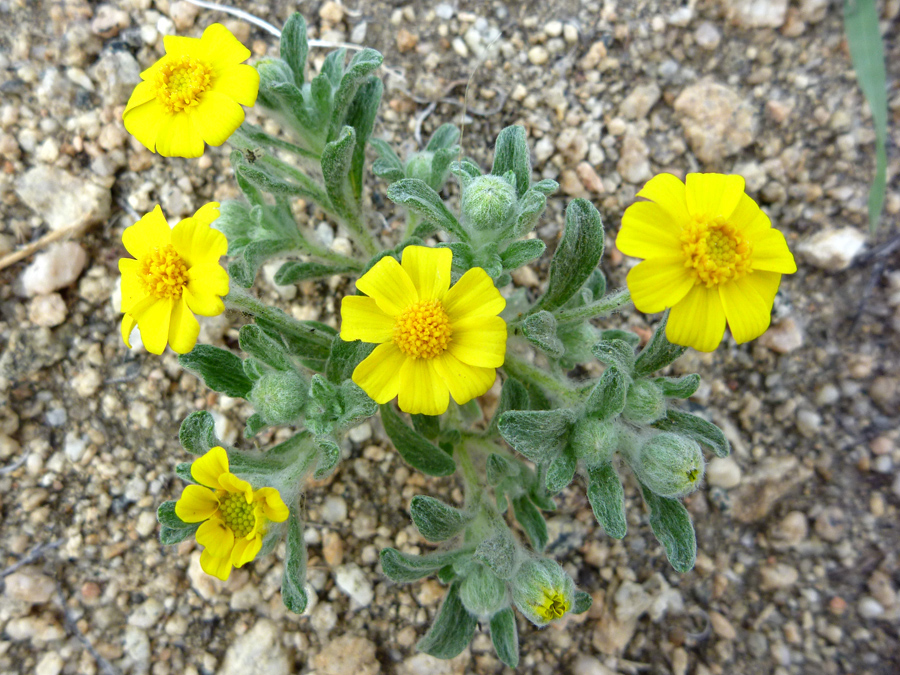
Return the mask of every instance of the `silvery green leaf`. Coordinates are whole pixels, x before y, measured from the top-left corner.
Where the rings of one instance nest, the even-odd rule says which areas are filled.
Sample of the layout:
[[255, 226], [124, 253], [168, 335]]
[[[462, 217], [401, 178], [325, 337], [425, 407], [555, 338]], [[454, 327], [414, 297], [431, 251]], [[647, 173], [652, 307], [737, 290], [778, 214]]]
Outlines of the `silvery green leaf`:
[[447, 476], [455, 472], [456, 464], [451, 457], [420, 434], [406, 425], [394, 410], [391, 404], [381, 405], [381, 417], [385, 430], [401, 457], [410, 465], [426, 474], [436, 476]]
[[356, 203], [361, 199], [363, 184], [363, 171], [365, 160], [365, 150], [369, 139], [371, 135], [383, 92], [383, 83], [376, 77], [370, 76], [359, 88], [347, 112], [345, 122], [355, 130], [355, 144], [348, 176]]
[[187, 416], [180, 425], [179, 440], [183, 448], [188, 452], [195, 455], [203, 455], [213, 447], [222, 445], [215, 433], [215, 422], [211, 414], [207, 411], [196, 411]]
[[627, 341], [620, 339], [611, 339], [604, 337], [601, 341], [594, 345], [591, 350], [595, 357], [603, 363], [609, 366], [614, 366], [624, 374], [630, 373], [633, 367], [634, 361], [634, 346]]
[[636, 334], [630, 331], [618, 329], [608, 329], [602, 331], [600, 335], [602, 341], [615, 340], [623, 341], [631, 346], [632, 350], [638, 346], [640, 342], [640, 337]]
[[538, 190], [530, 190], [519, 200], [518, 207], [518, 214], [513, 225], [503, 232], [504, 237], [519, 238], [524, 236], [533, 230], [546, 208], [546, 196]]
[[502, 663], [511, 668], [516, 669], [519, 663], [519, 645], [515, 615], [512, 609], [508, 607], [494, 614], [490, 619], [490, 632], [493, 645], [498, 657]]
[[439, 248], [448, 248], [453, 252], [452, 265], [453, 270], [459, 273], [464, 273], [474, 266], [474, 252], [470, 244], [462, 242], [447, 242], [439, 244]]
[[558, 191], [559, 185], [555, 180], [549, 179], [544, 179], [531, 185], [530, 189], [541, 193], [548, 196]]
[[554, 359], [560, 358], [566, 350], [563, 343], [557, 336], [557, 323], [553, 313], [542, 310], [534, 314], [527, 316], [522, 325], [522, 331], [526, 339], [534, 346], [543, 351], [550, 357]]
[[179, 355], [178, 360], [183, 367], [201, 376], [208, 387], [213, 390], [234, 398], [246, 398], [252, 387], [252, 382], [245, 373], [241, 359], [229, 351], [209, 345], [198, 344], [188, 353]]
[[664, 396], [670, 398], [680, 398], [685, 399], [690, 397], [698, 390], [700, 383], [700, 378], [699, 374], [691, 374], [679, 378], [661, 377], [652, 380], [661, 390]]
[[292, 508], [287, 523], [286, 553], [284, 570], [282, 580], [282, 601], [287, 609], [296, 614], [301, 614], [306, 610], [308, 599], [305, 589], [307, 556], [306, 548], [301, 529], [299, 517]]
[[459, 154], [459, 146], [453, 146], [435, 151], [432, 160], [430, 177], [428, 182], [431, 187], [437, 191], [441, 190], [450, 173], [450, 166], [453, 161]]
[[341, 457], [341, 450], [339, 446], [332, 438], [319, 436], [315, 440], [316, 445], [318, 452], [314, 477], [317, 480], [321, 480], [328, 476], [336, 467], [340, 461]]
[[456, 125], [449, 123], [445, 123], [433, 132], [428, 142], [426, 150], [434, 152], [444, 149], [450, 148], [456, 144], [460, 137], [460, 132]]
[[189, 528], [184, 528], [178, 529], [165, 526], [161, 526], [159, 536], [159, 540], [162, 545], [172, 545], [177, 544], [195, 535], [197, 529], [199, 529], [200, 523], [196, 523]]
[[182, 480], [190, 484], [197, 484], [193, 477], [191, 472], [192, 462], [184, 462], [176, 465], [175, 470], [175, 474]]
[[278, 285], [286, 286], [308, 280], [352, 272], [358, 269], [351, 265], [331, 265], [314, 262], [288, 261], [279, 268], [274, 277], [274, 282]]
[[541, 301], [541, 307], [551, 311], [564, 305], [588, 280], [597, 266], [602, 255], [604, 246], [603, 231], [600, 215], [592, 203], [584, 199], [576, 199], [570, 203], [566, 212], [566, 221], [564, 234], [551, 262], [548, 287]]
[[467, 612], [459, 597], [460, 582], [453, 582], [450, 587], [439, 611], [429, 631], [417, 644], [418, 650], [440, 659], [452, 659], [461, 653], [471, 642], [478, 619]]
[[587, 593], [583, 591], [576, 591], [573, 607], [570, 613], [577, 615], [589, 611], [593, 601], [591, 596]]
[[500, 255], [504, 270], [514, 270], [539, 258], [545, 250], [546, 246], [542, 240], [538, 239], [513, 241]]
[[242, 327], [239, 332], [239, 344], [242, 350], [251, 356], [278, 370], [285, 371], [293, 369], [292, 365], [285, 352], [283, 346], [268, 336], [259, 325], [249, 324]]
[[[354, 55], [343, 74], [334, 97], [331, 128], [329, 134], [329, 139], [333, 140], [340, 135], [344, 132], [337, 133], [342, 124], [346, 123], [349, 108], [358, 91], [369, 78], [369, 74], [383, 63], [383, 56], [374, 49], [365, 48]], [[378, 96], [380, 102], [380, 86]], [[343, 61], [343, 54], [340, 59]]]
[[336, 139], [326, 144], [321, 156], [321, 167], [327, 195], [336, 212], [343, 218], [353, 218], [358, 211], [358, 205], [354, 190], [349, 177], [351, 170], [357, 141], [355, 128], [345, 125]]
[[616, 366], [609, 366], [603, 374], [586, 402], [585, 414], [601, 421], [610, 420], [621, 414], [625, 406], [628, 388], [628, 379]]
[[577, 460], [569, 448], [565, 448], [557, 456], [552, 459], [547, 467], [547, 471], [545, 477], [545, 482], [547, 490], [550, 494], [555, 494], [559, 492], [569, 485], [574, 478], [577, 464]]
[[496, 140], [492, 174], [502, 176], [511, 171], [515, 176], [515, 184], [518, 196], [523, 196], [529, 188], [531, 181], [531, 160], [524, 127], [518, 126], [511, 126], [502, 130]]
[[695, 532], [688, 511], [678, 499], [659, 497], [642, 485], [642, 494], [650, 510], [650, 526], [655, 536], [665, 549], [667, 557], [675, 570], [684, 573], [690, 571], [695, 564], [697, 548]]
[[664, 431], [671, 431], [688, 437], [709, 448], [719, 457], [727, 457], [730, 453], [730, 444], [723, 432], [715, 425], [698, 416], [678, 410], [669, 410], [665, 418], [654, 423], [653, 426]]
[[493, 533], [479, 543], [475, 549], [474, 557], [486, 564], [500, 578], [506, 580], [511, 578], [515, 569], [517, 548], [512, 534], [503, 520], [498, 515], [495, 520]]
[[417, 179], [402, 179], [391, 184], [387, 191], [388, 198], [398, 204], [402, 204], [432, 226], [442, 229], [463, 241], [467, 240], [468, 236], [452, 213], [448, 210], [440, 196], [424, 181]]
[[638, 356], [634, 368], [634, 377], [640, 377], [648, 375], [672, 363], [686, 351], [686, 347], [673, 344], [666, 339], [665, 332], [669, 314], [668, 310], [648, 343]]
[[627, 525], [624, 508], [624, 492], [618, 475], [610, 462], [589, 469], [589, 479], [587, 495], [596, 519], [604, 529], [608, 535], [616, 539], [621, 539], [626, 535]]
[[241, 287], [248, 288], [253, 285], [259, 268], [265, 261], [279, 254], [296, 249], [296, 243], [289, 239], [263, 239], [249, 242], [242, 248], [240, 257], [230, 263], [228, 267], [229, 276]]
[[308, 51], [307, 28], [304, 17], [298, 12], [294, 12], [289, 18], [282, 29], [280, 44], [280, 51], [281, 57], [290, 67], [293, 73], [295, 84], [300, 88], [304, 83], [305, 79], [304, 75]]
[[335, 384], [339, 384], [351, 378], [354, 370], [374, 349], [376, 345], [359, 341], [346, 342], [335, 336], [325, 368], [325, 373], [328, 380]]
[[382, 570], [387, 577], [399, 583], [408, 583], [430, 575], [455, 562], [466, 555], [471, 555], [471, 550], [455, 550], [447, 552], [438, 552], [427, 554], [422, 556], [404, 553], [392, 548], [386, 548], [381, 550], [380, 557]]
[[461, 532], [470, 519], [467, 514], [434, 498], [427, 496], [419, 495], [412, 498], [410, 509], [410, 514], [415, 525], [424, 538], [429, 541], [438, 542], [447, 540]]
[[576, 418], [575, 414], [570, 410], [560, 410], [528, 411], [510, 411], [502, 414], [499, 420], [499, 430], [502, 436], [510, 445], [527, 458], [538, 463], [549, 461], [553, 457], [564, 447]]
[[247, 419], [244, 432], [244, 437], [249, 439], [253, 437], [268, 426], [268, 423], [262, 415], [258, 413], [255, 413]]
[[524, 386], [515, 378], [507, 377], [502, 386], [499, 403], [490, 424], [490, 432], [496, 431], [500, 416], [505, 412], [509, 410], [522, 410], [528, 408], [528, 393]]
[[183, 521], [176, 515], [175, 509], [176, 501], [165, 501], [158, 507], [157, 516], [157, 520], [162, 525], [174, 529], [190, 529], [195, 530], [199, 524], [191, 523], [187, 523]]
[[520, 495], [512, 500], [513, 509], [516, 519], [522, 527], [536, 552], [542, 552], [548, 543], [548, 535], [546, 522], [541, 513], [525, 495]]

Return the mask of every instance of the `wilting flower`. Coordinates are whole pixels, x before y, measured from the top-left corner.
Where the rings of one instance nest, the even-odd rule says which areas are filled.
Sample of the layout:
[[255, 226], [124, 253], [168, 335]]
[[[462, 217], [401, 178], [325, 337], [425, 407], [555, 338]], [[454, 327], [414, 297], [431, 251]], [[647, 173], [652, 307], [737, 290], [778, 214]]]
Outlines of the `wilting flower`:
[[651, 179], [637, 195], [651, 201], [635, 203], [626, 209], [616, 244], [624, 254], [645, 259], [628, 273], [627, 283], [636, 308], [647, 314], [671, 308], [665, 336], [670, 342], [708, 352], [718, 347], [727, 322], [737, 343], [743, 343], [758, 337], [769, 327], [772, 306], [782, 275], [795, 272], [797, 268], [783, 235], [772, 227], [769, 219], [744, 191], [744, 180], [740, 175], [696, 174], [687, 175], [686, 184], [671, 174], [660, 174]]
[[166, 157], [200, 157], [204, 152], [204, 142], [214, 146], [222, 145], [245, 119], [241, 105], [251, 106], [255, 103], [259, 86], [259, 75], [252, 66], [241, 64], [252, 55], [223, 25], [217, 23], [209, 26], [200, 38], [164, 36], [165, 56], [141, 74], [142, 81], [137, 85], [128, 102], [123, 115], [124, 127], [150, 151], [155, 151]]
[[196, 541], [204, 547], [200, 559], [202, 569], [208, 574], [227, 580], [233, 567], [241, 567], [258, 555], [269, 522], [283, 522], [288, 518], [289, 511], [276, 488], [266, 487], [254, 490], [248, 482], [230, 473], [227, 452], [221, 447], [214, 447], [191, 464], [191, 475], [199, 485], [187, 485], [175, 506], [175, 514], [186, 523], [202, 523], [196, 533]]
[[187, 353], [193, 349], [199, 333], [199, 324], [193, 315], [214, 316], [224, 312], [224, 305], [220, 297], [228, 293], [230, 277], [217, 261], [228, 250], [225, 235], [209, 226], [219, 216], [218, 203], [213, 202], [202, 207], [191, 217], [182, 220], [171, 230], [159, 206], [124, 231], [122, 238], [125, 249], [137, 259], [123, 258], [119, 260], [122, 296], [120, 310], [125, 313], [121, 326], [123, 341], [130, 347], [129, 337], [136, 324], [140, 328], [142, 342], [150, 353], [161, 354], [168, 343], [176, 353]]
[[495, 369], [504, 363], [507, 335], [506, 324], [497, 314], [504, 309], [506, 302], [482, 268], [469, 269], [450, 289], [451, 253], [450, 249], [409, 246], [403, 250], [401, 264], [390, 256], [384, 257], [356, 282], [357, 288], [368, 296], [346, 296], [342, 302], [341, 340], [381, 343], [353, 372], [352, 379], [378, 404], [386, 403], [399, 395], [398, 406], [405, 412], [433, 415], [445, 413], [451, 396], [459, 405], [485, 393], [495, 381]]
[[575, 590], [574, 582], [555, 560], [543, 558], [532, 558], [524, 562], [514, 576], [512, 583], [512, 596], [516, 606], [523, 615], [538, 626], [543, 626], [550, 622], [563, 616], [573, 608]]

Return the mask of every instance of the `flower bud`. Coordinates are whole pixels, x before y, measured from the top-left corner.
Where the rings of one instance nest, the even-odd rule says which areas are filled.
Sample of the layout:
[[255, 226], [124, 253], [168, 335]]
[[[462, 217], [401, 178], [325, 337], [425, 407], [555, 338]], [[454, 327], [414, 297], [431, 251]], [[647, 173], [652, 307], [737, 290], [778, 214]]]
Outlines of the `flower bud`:
[[574, 602], [575, 587], [573, 581], [556, 561], [545, 558], [533, 558], [525, 561], [514, 576], [512, 590], [513, 600], [520, 612], [536, 625], [543, 626], [553, 620], [561, 617], [571, 610]]
[[431, 183], [432, 163], [434, 157], [434, 153], [429, 151], [423, 151], [412, 154], [406, 163], [405, 168], [406, 177], [415, 179], [419, 179], [429, 184]]
[[484, 565], [476, 564], [469, 575], [463, 580], [460, 591], [460, 598], [465, 608], [473, 615], [479, 618], [488, 618], [508, 605], [507, 588], [506, 583], [500, 579]]
[[569, 439], [569, 443], [576, 457], [582, 460], [589, 466], [595, 466], [610, 460], [617, 444], [617, 436], [614, 424], [610, 422], [603, 422], [590, 418], [584, 418], [577, 422]]
[[275, 425], [280, 424], [286, 424], [296, 420], [302, 415], [306, 403], [309, 384], [300, 375], [293, 371], [271, 371], [264, 374], [254, 385], [250, 395], [250, 400], [267, 423]]
[[682, 497], [694, 491], [699, 485], [705, 470], [705, 461], [698, 443], [692, 439], [677, 434], [665, 432], [653, 437], [641, 446], [630, 458], [629, 462], [638, 478], [649, 490], [662, 497]]
[[635, 380], [628, 389], [623, 415], [626, 420], [636, 425], [647, 425], [663, 417], [666, 412], [666, 403], [665, 398], [659, 386], [646, 380]]
[[485, 175], [474, 179], [463, 191], [461, 202], [461, 211], [464, 221], [472, 226], [476, 230], [488, 230], [497, 229], [501, 227], [516, 203], [517, 197], [515, 188], [502, 177], [493, 175]]

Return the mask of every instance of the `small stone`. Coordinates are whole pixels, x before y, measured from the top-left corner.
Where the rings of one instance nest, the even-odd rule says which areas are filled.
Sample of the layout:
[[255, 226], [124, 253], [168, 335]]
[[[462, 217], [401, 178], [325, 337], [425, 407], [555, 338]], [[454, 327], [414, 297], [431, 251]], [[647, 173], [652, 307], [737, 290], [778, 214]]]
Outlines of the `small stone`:
[[397, 675], [465, 675], [472, 671], [467, 667], [471, 658], [469, 650], [465, 649], [462, 653], [450, 660], [439, 659], [428, 654], [420, 653], [410, 657], [403, 661], [397, 669]]
[[545, 25], [544, 30], [545, 34], [551, 37], [557, 37], [561, 35], [563, 30], [563, 25], [560, 21], [556, 20], [551, 20]]
[[444, 21], [448, 21], [453, 18], [456, 11], [452, 5], [447, 3], [440, 3], [434, 7], [434, 9], [436, 16]]
[[621, 102], [619, 111], [621, 116], [627, 119], [637, 120], [645, 118], [653, 106], [661, 98], [661, 91], [658, 85], [654, 83], [636, 86], [626, 98]]
[[869, 578], [867, 584], [870, 592], [879, 604], [888, 609], [894, 609], [898, 603], [898, 593], [889, 574], [881, 570], [876, 570]]
[[720, 637], [727, 640], [734, 640], [738, 634], [735, 629], [725, 616], [715, 611], [709, 611], [709, 618], [713, 631]]
[[322, 554], [327, 564], [333, 568], [342, 565], [344, 550], [343, 542], [339, 534], [332, 532], [326, 532], [323, 537], [322, 550]]
[[370, 605], [374, 597], [374, 593], [371, 582], [366, 574], [358, 565], [351, 563], [341, 566], [336, 570], [335, 579], [337, 584], [340, 589], [361, 607], [366, 607]]
[[179, 0], [170, 4], [169, 14], [179, 32], [186, 31], [193, 27], [195, 20], [199, 13], [200, 7], [184, 0]]
[[884, 607], [876, 600], [868, 596], [863, 596], [858, 603], [858, 612], [863, 618], [870, 619], [880, 618], [885, 612]]
[[48, 602], [53, 596], [56, 589], [56, 585], [53, 579], [43, 574], [36, 567], [25, 567], [6, 576], [4, 593], [9, 599], [34, 604], [42, 604]]
[[772, 324], [768, 330], [759, 338], [759, 343], [772, 351], [780, 354], [784, 354], [792, 352], [800, 348], [804, 342], [804, 333], [795, 319], [791, 317], [787, 317], [777, 322]]
[[582, 69], [586, 71], [595, 69], [607, 56], [607, 47], [603, 41], [596, 41], [590, 48], [581, 62]]
[[772, 538], [790, 546], [794, 546], [802, 542], [808, 536], [808, 523], [806, 515], [800, 511], [791, 511], [773, 528], [771, 534]]
[[811, 438], [817, 435], [821, 426], [822, 420], [820, 415], [814, 411], [803, 409], [796, 414], [796, 423], [798, 431], [806, 438]]
[[692, 5], [685, 5], [680, 7], [669, 15], [666, 22], [673, 26], [682, 27], [687, 27], [693, 19], [694, 11]]
[[[52, 244], [45, 252], [38, 254], [30, 265], [23, 272], [20, 278], [22, 293], [27, 297], [46, 295], [70, 285], [79, 277], [84, 268], [87, 257], [83, 248], [78, 244], [72, 241]], [[39, 314], [39, 318], [50, 318]]]
[[135, 529], [139, 536], [144, 538], [148, 537], [155, 532], [157, 524], [156, 514], [150, 511], [143, 511], [138, 517], [135, 525]]
[[600, 660], [595, 657], [581, 654], [575, 660], [572, 664], [571, 669], [572, 675], [616, 675], [616, 673], [605, 666]]
[[293, 671], [292, 662], [281, 643], [281, 630], [277, 624], [267, 619], [259, 619], [250, 630], [234, 639], [226, 654], [217, 675], [288, 675]]
[[829, 0], [800, 0], [799, 7], [800, 17], [805, 21], [811, 23], [816, 23], [822, 21], [826, 16], [829, 4]]
[[742, 479], [741, 484], [733, 494], [732, 514], [738, 522], [746, 523], [757, 522], [766, 517], [776, 503], [786, 495], [791, 493], [802, 483], [812, 477], [812, 470], [800, 464], [796, 457], [788, 456], [768, 460], [754, 473]]
[[35, 668], [34, 675], [59, 675], [64, 665], [64, 661], [60, 655], [54, 652], [47, 652], [39, 660]]
[[598, 194], [603, 194], [605, 190], [604, 184], [591, 164], [585, 161], [581, 161], [576, 167], [576, 173], [581, 181], [582, 185], [589, 191]]
[[191, 585], [198, 594], [205, 600], [209, 600], [217, 596], [221, 592], [224, 587], [224, 582], [204, 572], [200, 564], [200, 551], [194, 551], [191, 555], [190, 562], [188, 568], [188, 575]]
[[[98, 61], [90, 70], [91, 75], [98, 84], [100, 93], [103, 100], [107, 105], [122, 105], [127, 102], [136, 84], [141, 82], [140, 74], [141, 68], [134, 56], [127, 50], [105, 51]], [[149, 42], [156, 42], [155, 38]]]
[[702, 162], [714, 163], [736, 153], [754, 141], [758, 126], [758, 122], [755, 107], [729, 88], [710, 79], [705, 79], [686, 87], [675, 100], [674, 109], [682, 115], [682, 123], [686, 137], [693, 151]]
[[560, 188], [564, 194], [574, 197], [587, 197], [589, 196], [576, 171], [569, 169], [565, 169], [560, 173], [559, 180]]
[[726, 16], [733, 24], [746, 28], [778, 28], [785, 22], [788, 6], [788, 0], [723, 0]]
[[775, 590], [788, 588], [794, 585], [799, 577], [799, 573], [797, 569], [786, 564], [780, 563], [768, 565], [761, 569], [761, 582], [760, 587], [764, 590]]
[[83, 455], [85, 450], [89, 444], [89, 440], [87, 436], [79, 436], [71, 431], [66, 434], [63, 448], [64, 453], [69, 460], [74, 463], [79, 461]]
[[329, 524], [335, 524], [340, 523], [346, 520], [348, 507], [346, 502], [342, 497], [331, 495], [326, 498], [321, 509], [322, 518]]
[[874, 403], [887, 413], [890, 414], [897, 412], [896, 401], [900, 392], [900, 379], [888, 376], [881, 376], [874, 379], [868, 392]]
[[848, 268], [857, 254], [861, 251], [865, 244], [866, 236], [858, 230], [852, 227], [837, 228], [830, 228], [815, 234], [796, 246], [796, 251], [808, 263], [816, 267], [830, 271], [840, 271]]
[[715, 25], [707, 21], [703, 21], [697, 28], [694, 35], [697, 44], [702, 48], [708, 50], [713, 50], [717, 48], [721, 41], [721, 33]]
[[540, 45], [536, 45], [529, 50], [527, 54], [528, 60], [535, 65], [545, 65], [549, 59], [549, 53], [547, 49]]
[[15, 190], [20, 199], [44, 220], [52, 230], [74, 227], [86, 227], [102, 222], [109, 216], [111, 209], [111, 195], [110, 190], [56, 168], [42, 165], [29, 170], [16, 181]]
[[130, 18], [128, 13], [124, 10], [108, 4], [103, 4], [98, 7], [91, 23], [91, 31], [95, 34], [103, 38], [108, 38], [115, 37], [122, 30], [126, 28], [130, 25]]
[[584, 159], [588, 151], [588, 144], [583, 133], [578, 128], [570, 127], [563, 130], [558, 137], [556, 141], [556, 148], [562, 155], [567, 164], [573, 164], [579, 162]]
[[733, 488], [740, 484], [742, 473], [740, 467], [734, 459], [730, 456], [721, 458], [717, 457], [712, 459], [707, 467], [706, 475], [708, 483], [712, 486], [727, 489]]
[[344, 10], [340, 3], [330, 0], [324, 4], [319, 11], [319, 17], [333, 25], [340, 23], [344, 17]]
[[135, 609], [128, 617], [128, 624], [143, 629], [149, 629], [156, 625], [164, 613], [165, 609], [161, 602], [155, 598], [149, 598]]
[[328, 603], [326, 604], [319, 604], [311, 613], [310, 618], [310, 622], [314, 630], [321, 636], [326, 636], [337, 625], [337, 613], [332, 604]]
[[398, 49], [401, 53], [405, 53], [415, 49], [419, 40], [418, 36], [405, 29], [401, 28], [398, 32], [396, 37], [396, 41]]
[[371, 426], [368, 422], [365, 422], [353, 428], [348, 432], [348, 438], [354, 443], [361, 444], [371, 439], [373, 434]]
[[66, 320], [67, 308], [65, 302], [57, 292], [45, 295], [39, 295], [33, 298], [29, 304], [28, 311], [29, 321], [39, 326], [52, 327], [62, 324]]
[[615, 168], [625, 181], [635, 184], [643, 183], [651, 177], [651, 169], [649, 161], [649, 148], [638, 136], [629, 133], [624, 136], [620, 158]]
[[381, 666], [376, 654], [376, 647], [371, 641], [363, 637], [349, 636], [342, 636], [332, 641], [320, 652], [311, 659], [311, 667], [315, 669], [316, 675], [378, 675], [381, 671]]
[[816, 393], [815, 402], [819, 407], [837, 404], [836, 403], [840, 400], [840, 389], [835, 385], [831, 383], [826, 383]]
[[830, 542], [839, 542], [844, 538], [847, 530], [847, 519], [843, 509], [837, 506], [831, 506], [824, 509], [815, 520], [815, 532], [823, 539]]

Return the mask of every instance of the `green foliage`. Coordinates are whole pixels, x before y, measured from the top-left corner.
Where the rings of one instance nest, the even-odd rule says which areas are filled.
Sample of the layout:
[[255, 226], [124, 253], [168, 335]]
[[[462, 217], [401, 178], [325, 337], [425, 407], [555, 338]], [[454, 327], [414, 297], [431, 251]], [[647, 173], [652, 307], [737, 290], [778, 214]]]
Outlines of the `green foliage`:
[[199, 375], [210, 389], [235, 398], [247, 398], [253, 384], [244, 371], [241, 359], [230, 352], [226, 350], [209, 345], [197, 344], [190, 353], [179, 355], [179, 363], [185, 368]]
[[381, 405], [381, 417], [385, 430], [398, 452], [404, 460], [413, 467], [426, 474], [434, 476], [447, 476], [455, 472], [456, 464], [450, 456], [438, 447], [431, 443], [423, 436], [405, 424], [390, 404]]
[[492, 642], [497, 655], [501, 662], [512, 668], [517, 668], [519, 661], [519, 642], [514, 613], [511, 608], [505, 608], [491, 617], [489, 625]]
[[590, 469], [587, 495], [596, 519], [601, 524], [608, 535], [619, 540], [625, 536], [627, 528], [624, 506], [624, 492], [618, 475], [610, 462], [606, 462]]
[[697, 416], [677, 410], [670, 410], [665, 418], [656, 422], [654, 426], [659, 429], [666, 431], [672, 431], [688, 437], [709, 448], [719, 457], [726, 457], [730, 452], [730, 444], [722, 431], [715, 425]]
[[195, 411], [183, 420], [179, 432], [179, 440], [183, 448], [188, 452], [195, 455], [203, 455], [213, 447], [222, 445], [215, 433], [215, 423], [212, 415], [206, 411]]
[[685, 507], [675, 499], [658, 496], [646, 487], [642, 486], [642, 494], [650, 512], [650, 525], [654, 534], [665, 550], [668, 560], [677, 571], [684, 573], [692, 569], [696, 559], [696, 537], [690, 517]]
[[299, 517], [292, 509], [287, 522], [286, 550], [285, 563], [282, 579], [282, 601], [287, 609], [296, 614], [301, 614], [305, 611], [308, 604], [308, 597], [304, 587], [306, 576], [307, 555], [305, 543], [303, 539]]
[[423, 652], [441, 659], [452, 659], [463, 651], [472, 639], [477, 622], [477, 618], [471, 615], [462, 604], [459, 595], [460, 584], [456, 582], [450, 586], [437, 616], [427, 634], [419, 641], [417, 648]]
[[460, 533], [470, 519], [465, 513], [434, 498], [421, 495], [413, 498], [410, 508], [410, 514], [416, 527], [426, 540], [434, 542], [440, 542], [451, 538]]
[[159, 538], [161, 544], [166, 545], [176, 544], [194, 535], [199, 527], [201, 523], [184, 523], [175, 513], [175, 501], [168, 501], [161, 504], [157, 512], [157, 519], [161, 526]]
[[566, 212], [566, 220], [564, 234], [551, 262], [548, 287], [539, 304], [542, 309], [551, 311], [564, 305], [587, 281], [598, 264], [603, 252], [603, 228], [599, 212], [591, 203], [583, 199], [576, 199], [570, 203]]

